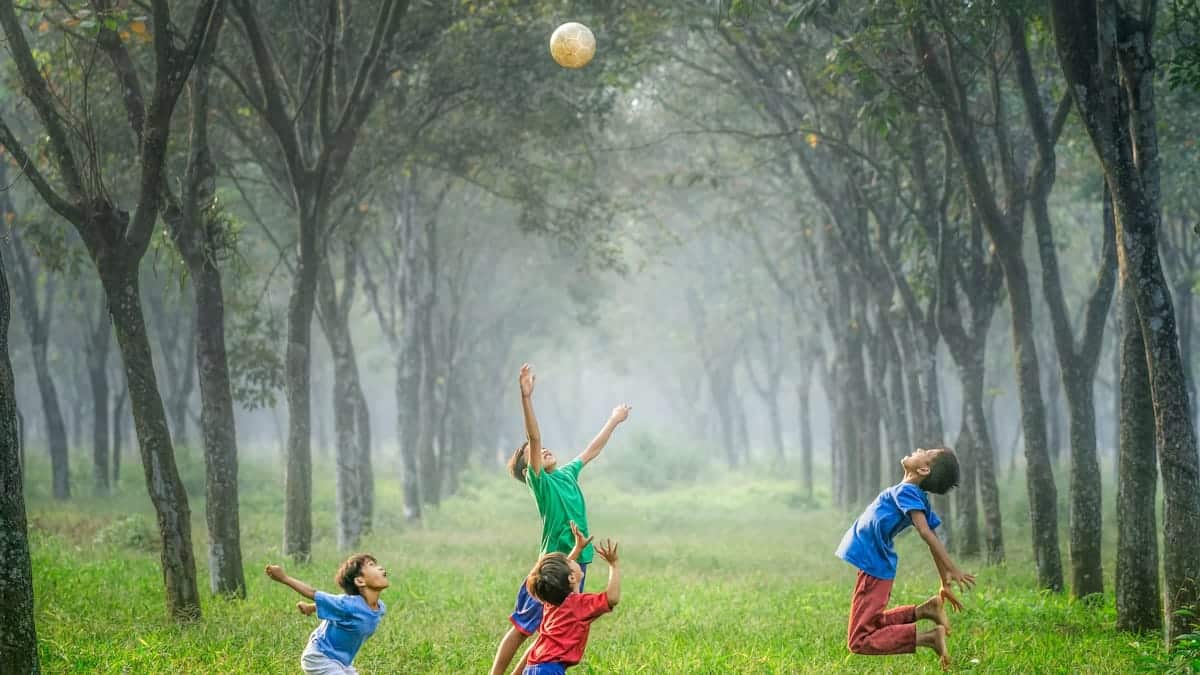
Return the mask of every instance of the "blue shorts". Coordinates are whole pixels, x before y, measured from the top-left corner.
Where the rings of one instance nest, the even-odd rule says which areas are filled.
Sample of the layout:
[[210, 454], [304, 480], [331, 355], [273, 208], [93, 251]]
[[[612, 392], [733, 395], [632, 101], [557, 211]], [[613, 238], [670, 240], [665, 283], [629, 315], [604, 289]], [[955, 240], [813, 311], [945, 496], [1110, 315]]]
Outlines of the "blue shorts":
[[[540, 629], [543, 613], [543, 603], [530, 595], [523, 580], [517, 594], [514, 611], [510, 616], [510, 621], [516, 629], [526, 636], [532, 635]], [[578, 590], [582, 593], [586, 579], [588, 563], [579, 563], [583, 573]], [[553, 664], [541, 664], [549, 666]], [[560, 672], [558, 671], [545, 671], [549, 672]]]
[[565, 667], [559, 662], [546, 663], [533, 665], [527, 665], [523, 671], [523, 675], [565, 675], [566, 671]]

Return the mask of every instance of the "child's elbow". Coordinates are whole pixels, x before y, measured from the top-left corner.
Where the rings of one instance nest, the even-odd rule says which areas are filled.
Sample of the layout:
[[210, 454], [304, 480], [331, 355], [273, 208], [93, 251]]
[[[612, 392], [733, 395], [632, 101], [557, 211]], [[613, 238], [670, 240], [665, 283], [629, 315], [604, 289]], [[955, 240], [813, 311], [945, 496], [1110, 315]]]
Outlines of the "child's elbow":
[[610, 609], [614, 608], [619, 604], [620, 600], [620, 594], [611, 594], [611, 593], [607, 595], [607, 601]]

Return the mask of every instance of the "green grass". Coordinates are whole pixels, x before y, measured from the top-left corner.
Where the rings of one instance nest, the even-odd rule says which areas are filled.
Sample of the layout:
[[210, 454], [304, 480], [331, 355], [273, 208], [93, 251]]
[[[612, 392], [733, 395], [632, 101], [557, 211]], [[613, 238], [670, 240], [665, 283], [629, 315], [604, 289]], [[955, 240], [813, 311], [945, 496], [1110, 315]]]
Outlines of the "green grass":
[[[938, 672], [935, 656], [925, 649], [914, 656], [866, 657], [848, 654], [845, 644], [846, 619], [855, 573], [831, 554], [853, 515], [803, 505], [792, 482], [770, 477], [765, 470], [652, 493], [625, 492], [601, 462], [584, 474], [592, 533], [620, 540], [625, 582], [622, 605], [594, 625], [585, 658], [575, 673], [717, 673]], [[144, 513], [143, 527], [154, 520], [136, 462], [113, 497], [56, 503], [47, 498], [46, 466], [33, 463], [28, 488], [40, 656], [45, 672], [156, 673], [293, 673], [313, 620], [294, 611], [297, 595], [261, 574], [263, 564], [281, 561], [281, 482], [274, 468], [243, 462], [241, 508], [248, 600], [232, 601], [208, 597], [205, 530], [195, 457], [185, 464], [191, 494], [198, 575], [204, 596], [202, 621], [182, 627], [167, 621], [157, 553], [135, 546], [139, 523], [121, 519]], [[516, 587], [536, 557], [539, 528], [534, 504], [525, 489], [499, 471], [469, 474], [461, 494], [429, 513], [423, 528], [406, 524], [396, 474], [380, 469], [375, 533], [362, 545], [388, 567], [393, 586], [383, 595], [390, 611], [355, 663], [362, 673], [485, 673], [507, 621]], [[1006, 504], [1008, 564], [989, 568], [972, 559], [959, 563], [979, 576], [977, 589], [963, 596], [968, 610], [955, 616], [950, 646], [957, 670], [996, 673], [1120, 673], [1138, 669], [1143, 655], [1162, 652], [1159, 639], [1117, 633], [1111, 591], [1095, 606], [1036, 591], [1021, 503]], [[334, 549], [332, 471], [321, 465], [315, 473], [315, 538], [312, 564], [284, 566], [295, 576], [332, 592], [332, 573], [344, 555]], [[937, 588], [928, 552], [916, 536], [899, 540], [900, 566], [893, 603], [920, 602]], [[588, 590], [602, 590], [608, 570], [599, 559], [589, 572]], [[1005, 485], [1009, 495], [1024, 494], [1021, 484]], [[76, 494], [86, 494], [86, 479], [80, 479]]]

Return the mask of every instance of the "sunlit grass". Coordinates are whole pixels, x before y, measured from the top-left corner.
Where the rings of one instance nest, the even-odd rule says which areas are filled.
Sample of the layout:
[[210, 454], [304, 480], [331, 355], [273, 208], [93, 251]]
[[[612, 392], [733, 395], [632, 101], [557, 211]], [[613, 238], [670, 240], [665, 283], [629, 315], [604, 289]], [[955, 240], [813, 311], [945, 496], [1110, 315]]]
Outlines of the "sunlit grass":
[[[804, 505], [787, 470], [720, 477], [660, 492], [634, 492], [621, 488], [621, 475], [598, 464], [583, 475], [593, 534], [620, 540], [625, 586], [621, 607], [594, 625], [584, 662], [571, 672], [715, 673], [938, 672], [932, 653], [886, 658], [849, 655], [845, 647], [846, 618], [855, 572], [831, 554], [853, 515]], [[249, 598], [242, 602], [204, 597], [202, 622], [178, 627], [166, 619], [157, 553], [119, 545], [123, 530], [96, 544], [96, 535], [134, 514], [154, 519], [135, 463], [112, 498], [79, 497], [64, 505], [46, 498], [47, 467], [35, 460], [30, 467], [30, 510], [40, 653], [45, 672], [214, 673], [292, 673], [314, 621], [294, 612], [295, 594], [261, 574], [263, 564], [280, 561], [281, 481], [273, 466], [243, 463], [241, 517]], [[362, 544], [389, 568], [393, 585], [384, 595], [390, 612], [355, 663], [363, 673], [473, 673], [487, 671], [519, 581], [536, 557], [539, 528], [534, 504], [525, 489], [498, 470], [468, 474], [461, 494], [428, 513], [423, 528], [406, 524], [395, 474], [379, 476], [375, 533]], [[957, 669], [984, 672], [1129, 672], [1137, 667], [1140, 654], [1160, 651], [1158, 640], [1116, 633], [1111, 591], [1095, 606], [1036, 591], [1022, 502], [1006, 502], [1008, 564], [992, 568], [970, 559], [961, 563], [978, 574], [979, 586], [964, 597], [968, 611], [956, 616], [950, 645]], [[332, 592], [331, 574], [344, 555], [334, 549], [332, 471], [320, 466], [315, 473], [315, 550], [311, 564], [287, 567], [293, 575]], [[894, 602], [918, 602], [936, 590], [936, 577], [926, 549], [917, 537], [902, 537]], [[200, 585], [207, 590], [206, 543], [198, 464], [187, 463]], [[589, 571], [588, 590], [603, 589], [608, 569], [599, 560]], [[1022, 484], [1005, 485], [1009, 496], [1023, 496]], [[88, 493], [86, 480], [78, 480], [76, 494]]]

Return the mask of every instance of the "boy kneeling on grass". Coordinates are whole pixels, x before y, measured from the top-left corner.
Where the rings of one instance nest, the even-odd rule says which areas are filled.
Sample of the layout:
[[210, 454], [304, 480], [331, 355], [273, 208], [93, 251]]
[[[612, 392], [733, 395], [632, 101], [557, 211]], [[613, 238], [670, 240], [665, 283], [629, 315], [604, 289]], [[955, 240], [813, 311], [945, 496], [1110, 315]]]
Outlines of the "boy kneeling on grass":
[[[905, 476], [901, 483], [882, 491], [845, 534], [835, 554], [860, 570], [852, 601], [848, 630], [848, 647], [852, 653], [875, 655], [913, 653], [917, 646], [932, 648], [939, 656], [944, 669], [950, 664], [946, 641], [950, 628], [944, 605], [946, 601], [956, 610], [962, 610], [962, 605], [949, 588], [955, 582], [961, 590], [974, 585], [975, 577], [959, 570], [934, 532], [941, 521], [932, 509], [927, 493], [944, 494], [958, 484], [959, 466], [955, 454], [948, 448], [917, 449], [901, 461]], [[914, 527], [929, 548], [941, 580], [940, 592], [918, 606], [906, 605], [884, 611], [890, 598], [898, 557], [893, 546], [893, 538], [909, 526]], [[918, 632], [916, 622], [921, 619], [932, 620], [936, 624], [932, 630]]]
[[356, 675], [357, 671], [352, 665], [353, 659], [367, 638], [373, 634], [386, 611], [386, 606], [379, 598], [381, 591], [390, 585], [386, 572], [370, 554], [355, 554], [342, 563], [334, 577], [335, 582], [346, 594], [333, 595], [316, 590], [307, 584], [288, 576], [280, 565], [266, 565], [265, 572], [268, 577], [290, 587], [315, 603], [298, 602], [296, 606], [301, 613], [310, 616], [315, 613], [322, 621], [310, 635], [307, 645], [301, 656], [301, 667], [304, 673], [311, 675]]
[[521, 672], [525, 675], [564, 675], [566, 669], [580, 662], [587, 643], [591, 622], [609, 611], [619, 603], [621, 578], [618, 565], [617, 544], [608, 540], [593, 547], [595, 552], [608, 563], [610, 571], [608, 585], [604, 593], [583, 593], [578, 591], [583, 572], [577, 561], [579, 555], [592, 538], [584, 538], [575, 523], [570, 523], [576, 542], [570, 554], [550, 553], [542, 555], [527, 578], [526, 584], [529, 594], [544, 603], [543, 617], [536, 641], [523, 657], [515, 672]]

